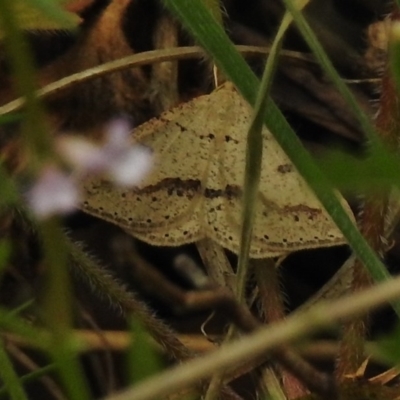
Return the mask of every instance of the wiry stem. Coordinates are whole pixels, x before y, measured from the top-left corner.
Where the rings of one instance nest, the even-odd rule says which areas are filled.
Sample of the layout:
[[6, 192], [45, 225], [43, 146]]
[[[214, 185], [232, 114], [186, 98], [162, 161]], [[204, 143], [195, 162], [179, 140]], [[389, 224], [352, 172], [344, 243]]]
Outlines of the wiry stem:
[[[382, 194], [376, 193], [369, 196], [365, 202], [360, 219], [360, 231], [373, 249], [382, 257], [387, 250], [387, 241], [385, 229], [385, 220], [390, 214], [388, 203], [389, 193]], [[339, 380], [344, 380], [346, 376], [354, 374], [360, 366], [363, 360], [363, 345], [367, 331], [368, 317], [353, 320], [349, 324], [345, 326], [336, 368], [336, 375]], [[382, 81], [382, 92], [380, 102], [380, 109], [376, 119], [376, 125], [377, 131], [382, 139], [391, 149], [399, 149], [399, 140], [398, 136], [400, 116], [400, 110], [397, 93], [389, 70], [387, 70]], [[357, 260], [354, 265], [352, 287], [353, 292], [358, 291], [371, 285], [372, 281], [361, 262]], [[392, 19], [399, 19], [400, 15], [398, 10], [392, 14]]]
[[[37, 91], [36, 94], [38, 98], [45, 99], [58, 95], [62, 92], [76, 85], [119, 71], [134, 67], [138, 67], [173, 60], [180, 60], [198, 58], [204, 58], [205, 52], [200, 47], [192, 46], [183, 47], [149, 51], [129, 56], [102, 64], [71, 75], [56, 81], [48, 84]], [[269, 49], [264, 47], [250, 46], [242, 46], [236, 46], [238, 51], [247, 56], [264, 56], [269, 54]], [[0, 115], [6, 114], [20, 110], [25, 106], [26, 102], [24, 98], [18, 98], [0, 107]], [[302, 58], [312, 63], [312, 60], [293, 51], [287, 50], [282, 52], [282, 56], [297, 58]]]
[[[357, 318], [347, 324], [344, 328], [343, 335], [340, 346], [339, 354], [336, 366], [336, 375], [339, 380], [345, 380], [347, 375], [355, 374], [364, 359], [364, 342], [367, 331], [368, 323], [368, 316], [361, 318]], [[385, 197], [377, 196], [371, 197], [365, 203], [360, 223], [360, 230], [373, 249], [382, 255], [387, 246], [382, 234], [384, 231], [384, 221], [386, 213], [386, 201]], [[356, 292], [368, 287], [372, 284], [372, 280], [362, 263], [358, 260], [355, 261], [353, 272], [353, 279], [351, 285], [351, 291]]]
[[[217, 284], [222, 287], [227, 288], [233, 293], [236, 285], [236, 275], [234, 274], [231, 266], [223, 248], [219, 244], [208, 238], [204, 238], [196, 243], [198, 250], [212, 282]], [[217, 398], [223, 385], [223, 381], [225, 376], [224, 372], [213, 375], [205, 392], [204, 400], [212, 400]], [[231, 341], [235, 334], [235, 330], [233, 325], [231, 325], [224, 339], [223, 345], [228, 342]]]
[[168, 355], [178, 360], [184, 360], [192, 357], [195, 355], [179, 341], [174, 331], [172, 330], [159, 319], [157, 319], [145, 303], [137, 299], [135, 294], [125, 288], [123, 284], [119, 283], [110, 273], [100, 266], [82, 250], [80, 246], [67, 239], [67, 243], [70, 255], [72, 269], [83, 279], [89, 283], [96, 293], [109, 299], [112, 305], [116, 306], [125, 314], [132, 313], [140, 319], [150, 334], [166, 351]]
[[[265, 260], [251, 260], [254, 267], [260, 293], [260, 301], [262, 309], [266, 322], [271, 323], [285, 319], [284, 302], [282, 296], [277, 268], [274, 260], [270, 259]], [[308, 392], [304, 386], [300, 381], [283, 368], [279, 368], [283, 386], [288, 399], [293, 399], [302, 397]]]

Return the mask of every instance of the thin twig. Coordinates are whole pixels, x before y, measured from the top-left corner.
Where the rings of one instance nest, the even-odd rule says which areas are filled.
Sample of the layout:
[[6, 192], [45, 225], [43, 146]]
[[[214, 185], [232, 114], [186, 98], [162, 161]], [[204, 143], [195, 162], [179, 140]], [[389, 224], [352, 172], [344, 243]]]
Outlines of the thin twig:
[[[160, 50], [156, 50], [140, 53], [102, 64], [71, 75], [51, 83], [43, 87], [36, 92], [36, 96], [42, 99], [46, 99], [74, 86], [114, 72], [136, 67], [173, 60], [180, 60], [196, 58], [203, 58], [205, 54], [204, 50], [199, 47], [193, 46], [182, 47]], [[269, 54], [269, 48], [253, 46], [236, 46], [237, 50], [247, 57], [257, 56], [264, 56]], [[18, 111], [24, 107], [25, 103], [25, 98], [18, 98], [0, 107], [0, 115]], [[297, 57], [299, 53], [289, 50], [281, 51], [281, 56], [292, 57]]]
[[93, 317], [85, 309], [81, 304], [80, 306], [80, 312], [83, 319], [92, 328], [92, 332], [96, 335], [98, 340], [102, 343], [103, 349], [102, 356], [104, 356], [104, 367], [102, 367], [102, 364], [99, 359], [100, 355], [95, 355], [95, 360], [91, 359], [92, 364], [95, 370], [98, 370], [101, 375], [99, 379], [99, 386], [102, 386], [104, 394], [107, 394], [115, 392], [116, 384], [116, 377], [114, 365], [111, 352], [111, 349], [108, 345], [108, 343], [102, 331]]

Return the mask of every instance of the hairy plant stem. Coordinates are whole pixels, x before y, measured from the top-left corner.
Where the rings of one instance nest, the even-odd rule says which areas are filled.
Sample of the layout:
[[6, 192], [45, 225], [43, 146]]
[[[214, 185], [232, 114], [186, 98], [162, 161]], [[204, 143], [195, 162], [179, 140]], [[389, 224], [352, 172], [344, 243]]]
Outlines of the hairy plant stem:
[[[275, 261], [271, 259], [266, 259], [262, 260], [252, 260], [260, 294], [260, 300], [261, 312], [265, 318], [265, 322], [270, 323], [280, 321], [285, 319], [284, 300], [281, 291], [279, 279], [279, 275]], [[288, 399], [295, 399], [305, 395], [308, 391], [301, 382], [285, 369], [278, 367], [282, 380], [283, 387]], [[267, 366], [270, 370], [272, 368]]]
[[96, 293], [109, 299], [112, 305], [116, 306], [125, 314], [133, 314], [138, 317], [150, 334], [165, 350], [168, 355], [173, 358], [180, 361], [185, 360], [194, 356], [194, 354], [178, 340], [174, 331], [172, 330], [159, 319], [155, 317], [151, 310], [142, 301], [138, 300], [133, 292], [129, 291], [120, 283], [112, 277], [110, 273], [100, 266], [81, 249], [81, 247], [67, 238], [66, 240], [69, 251], [71, 263], [74, 272], [81, 278], [87, 281]]
[[[354, 375], [364, 360], [364, 343], [368, 325], [368, 315], [365, 317], [355, 318], [343, 327], [343, 332], [335, 371], [337, 379], [341, 381], [345, 380], [349, 375]], [[365, 202], [360, 220], [360, 230], [370, 245], [377, 253], [382, 254], [386, 246], [382, 239], [382, 234], [384, 230], [384, 218], [386, 213], [385, 198], [379, 196], [371, 197]], [[372, 283], [372, 279], [361, 262], [357, 259], [354, 264], [353, 269], [353, 276], [350, 289], [353, 293], [369, 287]]]
[[[392, 218], [389, 207], [389, 193], [373, 193], [367, 198], [363, 207], [359, 223], [360, 231], [373, 249], [383, 258], [388, 247], [385, 226], [387, 218]], [[383, 142], [391, 149], [399, 150], [400, 141], [398, 136], [400, 116], [400, 111], [398, 95], [389, 69], [387, 69], [382, 81], [382, 88], [379, 111], [376, 118], [376, 129]], [[353, 320], [344, 327], [336, 368], [336, 375], [338, 380], [344, 380], [346, 376], [355, 374], [363, 361], [364, 343], [367, 331], [368, 317]], [[351, 289], [355, 292], [372, 285], [372, 279], [361, 262], [357, 259], [354, 266]], [[391, 17], [398, 18], [398, 12]]]

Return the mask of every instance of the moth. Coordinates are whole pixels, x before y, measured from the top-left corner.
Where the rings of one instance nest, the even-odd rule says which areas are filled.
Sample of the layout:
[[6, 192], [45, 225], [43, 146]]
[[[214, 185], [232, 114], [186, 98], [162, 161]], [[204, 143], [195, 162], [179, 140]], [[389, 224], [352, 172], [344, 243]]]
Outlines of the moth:
[[[88, 213], [116, 224], [134, 236], [153, 245], [176, 246], [208, 238], [237, 254], [239, 250], [247, 131], [251, 120], [252, 110], [231, 83], [226, 83], [211, 93], [182, 104], [143, 124], [132, 132], [132, 144], [139, 143], [150, 148], [154, 155], [154, 166], [152, 171], [137, 187], [129, 189], [117, 187], [110, 181], [104, 178], [88, 178], [84, 185], [84, 200], [82, 209]], [[263, 159], [250, 254], [251, 258], [269, 258], [300, 250], [344, 244], [346, 240], [331, 218], [267, 128], [263, 128]], [[346, 203], [347, 210], [352, 213]]]

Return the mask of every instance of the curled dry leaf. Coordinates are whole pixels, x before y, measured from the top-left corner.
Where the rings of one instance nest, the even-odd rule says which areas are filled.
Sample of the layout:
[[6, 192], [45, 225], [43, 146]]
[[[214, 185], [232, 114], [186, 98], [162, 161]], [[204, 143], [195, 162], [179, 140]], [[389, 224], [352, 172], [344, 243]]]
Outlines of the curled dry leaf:
[[[132, 141], [150, 147], [154, 153], [155, 164], [151, 173], [134, 189], [127, 190], [115, 187], [112, 182], [94, 177], [85, 182], [83, 210], [120, 226], [134, 236], [151, 244], [173, 246], [196, 241], [208, 237], [235, 253], [239, 251], [242, 206], [241, 201], [245, 167], [246, 136], [253, 111], [231, 84], [227, 83], [209, 95], [201, 96], [187, 103], [183, 104], [140, 126], [132, 132]], [[265, 128], [263, 132], [264, 153], [259, 193], [256, 205], [256, 215], [250, 252], [251, 258], [264, 258], [277, 256], [298, 250], [345, 244], [345, 239], [330, 217], [269, 131]]]

